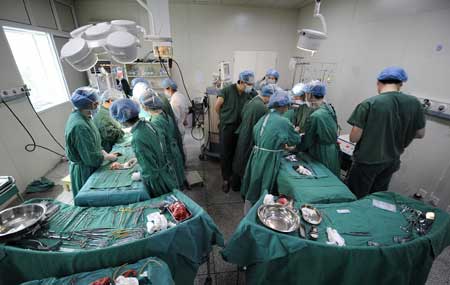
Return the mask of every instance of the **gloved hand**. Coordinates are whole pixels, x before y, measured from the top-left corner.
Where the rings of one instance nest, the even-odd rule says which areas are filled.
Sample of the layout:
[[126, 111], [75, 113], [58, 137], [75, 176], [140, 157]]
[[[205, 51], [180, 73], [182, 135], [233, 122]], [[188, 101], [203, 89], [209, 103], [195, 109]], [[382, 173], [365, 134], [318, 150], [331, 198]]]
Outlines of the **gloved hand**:
[[133, 181], [139, 181], [141, 180], [141, 176], [140, 172], [134, 172], [131, 177]]
[[296, 149], [296, 146], [289, 146], [286, 144], [285, 143], [285, 147], [284, 147], [286, 151], [292, 152], [293, 151]]
[[118, 154], [116, 153], [107, 153], [106, 151], [102, 150], [102, 155], [103, 153], [104, 160], [112, 161], [116, 161], [117, 159]]
[[313, 175], [311, 171], [301, 165], [300, 164], [296, 171], [301, 174], [309, 176], [312, 176]]
[[117, 162], [113, 162], [110, 166], [110, 169], [113, 170], [118, 170], [123, 169], [123, 165], [121, 163]]

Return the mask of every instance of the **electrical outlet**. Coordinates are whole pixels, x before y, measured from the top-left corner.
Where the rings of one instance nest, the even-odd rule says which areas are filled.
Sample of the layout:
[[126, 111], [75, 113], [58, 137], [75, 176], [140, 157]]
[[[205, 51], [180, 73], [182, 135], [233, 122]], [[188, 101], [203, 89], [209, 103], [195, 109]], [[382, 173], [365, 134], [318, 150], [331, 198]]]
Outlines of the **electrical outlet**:
[[418, 98], [422, 104], [426, 113], [429, 115], [437, 117], [444, 119], [450, 120], [450, 111], [449, 109], [450, 103], [436, 100], [429, 98]]

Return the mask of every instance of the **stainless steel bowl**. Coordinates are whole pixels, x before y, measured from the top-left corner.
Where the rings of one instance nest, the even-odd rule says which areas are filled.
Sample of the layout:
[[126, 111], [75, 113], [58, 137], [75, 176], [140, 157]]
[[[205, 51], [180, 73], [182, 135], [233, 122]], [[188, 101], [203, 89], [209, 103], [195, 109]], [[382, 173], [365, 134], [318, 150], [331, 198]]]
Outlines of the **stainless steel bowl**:
[[322, 219], [322, 217], [319, 210], [311, 205], [307, 204], [303, 205], [302, 205], [300, 209], [303, 219], [310, 224], [314, 225], [318, 225], [321, 223]]
[[292, 232], [297, 230], [300, 224], [300, 219], [298, 214], [292, 208], [277, 204], [272, 205], [261, 205], [258, 209], [258, 216], [260, 220], [263, 224], [269, 228], [279, 232], [287, 233]]
[[46, 211], [46, 207], [41, 204], [25, 204], [13, 207], [4, 210], [0, 212], [0, 238], [10, 236], [29, 228], [39, 222], [44, 218]]

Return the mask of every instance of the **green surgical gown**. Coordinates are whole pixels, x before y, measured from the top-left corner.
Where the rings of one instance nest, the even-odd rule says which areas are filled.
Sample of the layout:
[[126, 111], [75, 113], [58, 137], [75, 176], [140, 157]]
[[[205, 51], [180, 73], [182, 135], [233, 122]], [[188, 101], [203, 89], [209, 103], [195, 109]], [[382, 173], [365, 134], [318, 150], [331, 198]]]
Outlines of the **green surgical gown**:
[[171, 164], [172, 169], [176, 172], [177, 182], [179, 189], [182, 189], [185, 178], [184, 171], [183, 161], [182, 156], [179, 150], [176, 137], [176, 126], [173, 121], [169, 116], [164, 113], [160, 113], [162, 114], [150, 115], [149, 121], [156, 126], [158, 131], [163, 134], [165, 142], [166, 148], [166, 152], [167, 159]]
[[105, 108], [106, 107], [101, 106], [98, 111], [93, 120], [100, 133], [101, 139], [101, 144], [103, 148], [106, 152], [110, 152], [113, 146], [117, 141], [123, 137], [124, 133], [122, 130], [120, 123], [115, 120], [110, 116], [109, 109]]
[[357, 163], [372, 164], [390, 163], [399, 159], [405, 148], [411, 143], [419, 129], [425, 128], [426, 119], [422, 105], [416, 97], [399, 92], [386, 92], [381, 94], [367, 99], [358, 105], [348, 120], [348, 124], [364, 129], [360, 140], [356, 146], [353, 157]]
[[244, 174], [246, 165], [250, 156], [254, 144], [253, 139], [253, 128], [261, 117], [268, 112], [268, 109], [260, 96], [256, 96], [243, 107], [241, 116], [242, 118], [241, 123], [235, 133], [238, 134], [238, 139], [233, 162], [233, 172], [241, 176]]
[[100, 133], [90, 117], [86, 117], [78, 111], [74, 111], [70, 115], [65, 128], [66, 155], [69, 160], [69, 167], [73, 196], [75, 197], [90, 176], [103, 162], [103, 158]]
[[338, 177], [340, 177], [340, 172], [339, 151], [337, 143], [337, 136], [338, 128], [336, 115], [333, 109], [328, 104], [324, 103], [310, 115], [305, 124], [305, 134], [299, 147], [300, 151], [306, 151], [315, 159], [323, 164]]
[[241, 195], [253, 204], [258, 200], [262, 192], [266, 190], [270, 193], [274, 194], [274, 186], [278, 173], [285, 144], [290, 146], [294, 146], [300, 143], [300, 136], [295, 130], [292, 124], [278, 112], [271, 112], [259, 119], [253, 130], [253, 137], [255, 145], [252, 151], [251, 155], [247, 164], [241, 188]]
[[305, 104], [303, 105], [298, 106], [298, 108], [293, 108], [287, 111], [284, 115], [287, 119], [288, 118], [293, 125], [300, 128], [300, 133], [304, 132], [307, 118], [309, 117], [313, 110]]
[[171, 170], [170, 163], [167, 161], [165, 153], [166, 153], [163, 134], [161, 134], [153, 124], [144, 120], [140, 120], [132, 129], [132, 147], [141, 168], [141, 177], [145, 184], [149, 188], [151, 197], [156, 197], [174, 190], [179, 188], [176, 182], [176, 176], [173, 170]]

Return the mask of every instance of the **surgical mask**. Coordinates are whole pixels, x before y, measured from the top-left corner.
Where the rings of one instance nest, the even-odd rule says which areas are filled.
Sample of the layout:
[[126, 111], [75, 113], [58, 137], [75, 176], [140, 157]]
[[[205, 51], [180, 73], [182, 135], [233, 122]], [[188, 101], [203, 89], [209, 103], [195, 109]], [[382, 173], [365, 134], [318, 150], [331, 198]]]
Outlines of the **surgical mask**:
[[302, 100], [293, 100], [293, 103], [297, 105], [304, 105], [308, 103]]
[[98, 108], [97, 108], [90, 110], [91, 116], [94, 117], [98, 112]]
[[170, 97], [170, 94], [168, 90], [164, 90], [164, 95], [165, 93], [166, 97]]
[[247, 93], [251, 93], [253, 89], [253, 87], [251, 86], [246, 86], [245, 89], [246, 94]]
[[267, 84], [275, 84], [276, 82], [276, 80], [274, 79], [268, 79], [266, 80]]

